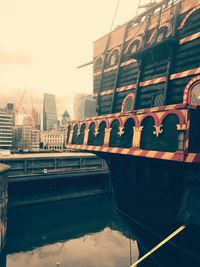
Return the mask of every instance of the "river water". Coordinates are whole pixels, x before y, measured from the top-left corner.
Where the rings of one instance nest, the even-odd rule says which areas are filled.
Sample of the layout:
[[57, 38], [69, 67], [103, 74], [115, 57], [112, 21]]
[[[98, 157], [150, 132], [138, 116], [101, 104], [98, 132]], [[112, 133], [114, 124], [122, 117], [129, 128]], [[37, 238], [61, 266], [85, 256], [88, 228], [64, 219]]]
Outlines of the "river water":
[[114, 200], [110, 196], [104, 195], [68, 200], [64, 202], [57, 202], [49, 204], [10, 209], [8, 215], [8, 231], [6, 253], [4, 260], [4, 267], [54, 267], [58, 266], [63, 267], [85, 267], [126, 267], [138, 259], [139, 254], [137, 242], [135, 239], [134, 233], [130, 227], [120, 215], [116, 212]]
[[[80, 198], [40, 205], [10, 208], [8, 211], [8, 223], [7, 244], [5, 254], [0, 257], [0, 267], [106, 267], [128, 267], [148, 251], [161, 241], [156, 235], [145, 230], [117, 212], [114, 200], [111, 196], [102, 193], [102, 195]], [[141, 267], [200, 267], [200, 261], [198, 251], [195, 255], [189, 255], [183, 249], [172, 244], [169, 244], [164, 246], [151, 256], [137, 266]], [[192, 245], [197, 252], [199, 248], [199, 233], [197, 230], [197, 235], [191, 235], [197, 239], [186, 243], [189, 249]], [[190, 237], [192, 229], [188, 228], [172, 241], [181, 240], [186, 236]]]

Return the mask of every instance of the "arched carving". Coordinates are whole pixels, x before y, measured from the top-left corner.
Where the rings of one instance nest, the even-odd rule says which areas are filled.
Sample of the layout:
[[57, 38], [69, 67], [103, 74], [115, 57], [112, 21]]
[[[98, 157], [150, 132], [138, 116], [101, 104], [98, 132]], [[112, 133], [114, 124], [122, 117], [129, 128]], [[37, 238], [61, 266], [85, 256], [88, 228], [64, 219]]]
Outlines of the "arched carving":
[[106, 126], [106, 128], [109, 128], [110, 126], [109, 120], [105, 119], [97, 121], [98, 127], [100, 127], [101, 123], [105, 122]]
[[98, 134], [96, 136], [94, 143], [96, 146], [100, 146], [104, 145], [105, 129], [109, 128], [107, 127], [108, 123], [107, 125], [106, 121], [101, 121], [98, 125]]
[[98, 128], [98, 122], [93, 120], [91, 121], [89, 121], [88, 124], [88, 128], [90, 128], [92, 124], [94, 124], [96, 128], [97, 126]]
[[133, 93], [131, 93], [127, 95], [124, 99], [122, 103], [121, 112], [123, 113], [124, 112], [128, 112], [126, 111], [125, 110], [126, 104], [128, 99], [130, 98], [132, 101], [131, 107], [132, 106], [129, 111], [133, 110], [135, 98], [135, 94]]
[[152, 117], [154, 119], [155, 125], [159, 125], [159, 120], [157, 115], [153, 113], [148, 113], [146, 114], [142, 117], [140, 121], [140, 125], [142, 125], [143, 120], [147, 118], [148, 117]]
[[104, 57], [105, 56], [102, 55], [98, 56], [95, 60], [93, 65], [94, 67], [94, 71], [97, 71], [101, 69], [103, 63]]
[[132, 146], [133, 142], [133, 138], [134, 128], [136, 126], [136, 122], [135, 118], [130, 116], [131, 117], [126, 118], [126, 120], [123, 125], [123, 130], [124, 132], [122, 136], [121, 135], [120, 143], [120, 147], [127, 148], [133, 147]]
[[78, 130], [78, 123], [74, 123], [73, 125], [72, 123], [72, 130], [76, 130], [75, 129], [76, 126]]
[[121, 50], [121, 48], [120, 47], [116, 47], [112, 49], [108, 55], [107, 60], [107, 62], [109, 62], [112, 55], [116, 53], [118, 56], [120, 54]]
[[80, 128], [78, 133], [77, 140], [77, 144], [83, 144], [85, 132], [86, 127], [86, 123], [84, 123], [80, 124], [80, 125], [79, 129]]
[[199, 4], [188, 12], [183, 19], [178, 29], [181, 30], [185, 25], [189, 17], [195, 12], [200, 9], [200, 2]]
[[70, 123], [67, 128], [67, 133], [66, 144], [68, 144], [71, 130], [72, 130], [72, 126]]
[[162, 127], [162, 132], [157, 139], [157, 143], [155, 143], [155, 148], [157, 151], [174, 152], [178, 150], [179, 142], [179, 135], [180, 131], [177, 129], [177, 125], [179, 125], [180, 118], [177, 113], [171, 112], [166, 112], [161, 119]]
[[132, 119], [134, 122], [136, 127], [139, 126], [139, 121], [137, 116], [133, 114], [129, 115], [131, 116], [125, 117], [127, 118], [123, 121], [123, 125], [121, 126], [125, 127], [125, 122], [126, 124], [127, 120]]
[[110, 135], [109, 146], [112, 147], [120, 147], [120, 137], [118, 133], [121, 126], [120, 124], [120, 120], [119, 118], [115, 118], [115, 120], [114, 118], [110, 125], [111, 130], [110, 131]]
[[77, 124], [75, 124], [73, 128], [73, 135], [72, 140], [72, 144], [77, 144], [78, 140], [78, 131], [79, 125]]
[[137, 44], [138, 45], [137, 50], [141, 48], [142, 42], [143, 40], [141, 36], [138, 36], [136, 37], [130, 41], [130, 42], [125, 50], [125, 53], [129, 53], [131, 49], [131, 47], [135, 44]]
[[111, 128], [114, 121], [118, 121], [119, 125], [119, 127], [122, 127], [123, 125], [122, 119], [119, 117], [114, 118], [116, 117], [114, 117], [110, 122], [110, 126]]
[[[138, 134], [140, 138], [141, 135], [141, 141], [139, 137], [140, 142], [136, 142], [138, 143], [137, 146], [141, 145], [140, 146], [140, 148], [146, 150], [157, 150], [153, 148], [155, 147], [155, 143], [157, 142], [157, 139], [153, 132], [154, 132], [154, 125], [156, 124], [156, 120], [154, 116], [153, 115], [155, 114], [147, 114], [147, 116], [143, 116], [142, 120], [141, 121], [140, 127], [137, 127], [139, 128], [134, 130], [137, 130], [137, 134]], [[135, 140], [134, 143], [136, 143]]]
[[93, 145], [94, 143], [95, 137], [94, 132], [95, 134], [96, 122], [95, 121], [91, 121], [89, 125], [89, 132], [88, 141], [88, 145]]
[[160, 124], [162, 124], [165, 118], [170, 115], [172, 114], [177, 116], [179, 120], [179, 124], [182, 125], [185, 123], [185, 119], [183, 113], [181, 111], [177, 110], [168, 110], [168, 111], [164, 113], [160, 119]]
[[190, 103], [190, 92], [195, 85], [199, 82], [200, 82], [200, 75], [199, 75], [195, 77], [190, 80], [186, 86], [184, 90], [183, 101], [184, 104]]

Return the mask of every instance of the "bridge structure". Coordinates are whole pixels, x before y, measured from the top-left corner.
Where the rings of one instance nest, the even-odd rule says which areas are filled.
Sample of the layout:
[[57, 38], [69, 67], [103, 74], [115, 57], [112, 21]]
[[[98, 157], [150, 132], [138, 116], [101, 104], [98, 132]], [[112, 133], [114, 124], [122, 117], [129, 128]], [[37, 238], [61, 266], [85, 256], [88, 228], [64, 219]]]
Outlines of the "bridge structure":
[[61, 153], [50, 153], [14, 154], [7, 156], [0, 157], [0, 162], [8, 165], [11, 167], [8, 173], [8, 191], [9, 199], [8, 206], [14, 206], [46, 202], [89, 195], [93, 194], [102, 193], [108, 190], [108, 176], [109, 172], [106, 164], [104, 160], [91, 153], [69, 152], [65, 152]]

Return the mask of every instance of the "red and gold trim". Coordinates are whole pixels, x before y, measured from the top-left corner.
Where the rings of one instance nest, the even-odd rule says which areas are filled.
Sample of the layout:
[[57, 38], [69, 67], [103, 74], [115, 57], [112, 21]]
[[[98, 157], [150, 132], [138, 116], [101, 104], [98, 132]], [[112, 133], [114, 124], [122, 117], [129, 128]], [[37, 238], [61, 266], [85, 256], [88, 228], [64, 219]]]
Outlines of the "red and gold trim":
[[180, 40], [179, 43], [180, 45], [194, 40], [200, 38], [200, 32], [196, 33], [192, 35], [186, 37]]
[[194, 88], [193, 87], [193, 85], [197, 84], [195, 83], [199, 81], [200, 83], [200, 75], [197, 76], [190, 80], [188, 84], [186, 86], [184, 92], [183, 99], [183, 103], [186, 104], [190, 102], [190, 97], [189, 93], [190, 89]]
[[161, 83], [166, 81], [166, 77], [162, 77], [158, 78], [142, 82], [141, 81], [139, 85], [142, 87], [149, 86], [155, 84]]
[[[170, 77], [171, 80], [178, 79], [190, 76], [195, 75], [200, 73], [200, 67], [192, 69], [183, 72], [177, 73], [172, 74]], [[158, 78], [142, 82], [139, 83], [140, 87], [146, 87], [151, 85], [156, 84], [162, 83], [166, 81], [166, 77], [160, 77]], [[132, 85], [123, 86], [116, 89], [116, 92], [121, 92], [131, 90], [136, 88], [136, 84], [130, 84]], [[101, 92], [100, 91], [100, 96], [112, 94], [114, 91], [114, 89], [109, 89], [111, 90], [105, 90]], [[99, 95], [96, 93], [92, 95], [95, 96]]]
[[90, 151], [101, 152], [119, 154], [134, 156], [138, 156], [143, 157], [160, 159], [167, 160], [184, 162], [191, 163], [199, 163], [200, 161], [200, 154], [194, 153], [188, 153], [184, 154], [183, 152], [177, 152], [171, 153], [173, 152], [167, 152], [153, 151], [137, 149], [129, 148], [106, 147], [104, 146], [100, 147], [100, 146], [77, 145], [68, 145], [67, 148], [74, 149], [86, 150]]
[[200, 3], [198, 4], [197, 5], [197, 6], [193, 8], [186, 14], [179, 27], [178, 30], [181, 30], [184, 26], [187, 20], [193, 13], [199, 9], [200, 9]]
[[121, 63], [120, 67], [128, 66], [129, 65], [137, 62], [137, 60], [135, 59], [131, 59], [127, 61], [126, 61], [122, 63]]
[[116, 92], [120, 92], [127, 91], [133, 89], [137, 88], [136, 87], [136, 84], [132, 84], [132, 85], [125, 86], [117, 88], [116, 91]]
[[178, 79], [189, 76], [199, 74], [200, 72], [200, 67], [196, 68], [182, 72], [178, 73], [172, 74], [170, 77], [171, 80]]

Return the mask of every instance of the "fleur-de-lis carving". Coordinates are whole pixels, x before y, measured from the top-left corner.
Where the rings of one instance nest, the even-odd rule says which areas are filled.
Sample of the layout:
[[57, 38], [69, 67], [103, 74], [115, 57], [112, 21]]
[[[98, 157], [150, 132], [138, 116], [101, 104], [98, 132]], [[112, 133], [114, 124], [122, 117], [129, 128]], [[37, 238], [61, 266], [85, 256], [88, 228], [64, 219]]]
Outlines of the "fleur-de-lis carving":
[[99, 132], [99, 128], [95, 128], [94, 131], [95, 129], [94, 134], [95, 138], [97, 136]]
[[119, 127], [118, 135], [121, 137], [124, 133], [124, 127]]
[[157, 138], [163, 131], [164, 130], [160, 128], [164, 125], [155, 125], [153, 127], [155, 128], [155, 132], [154, 130], [153, 133]]

